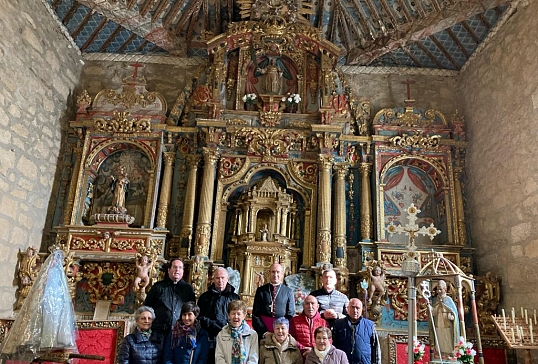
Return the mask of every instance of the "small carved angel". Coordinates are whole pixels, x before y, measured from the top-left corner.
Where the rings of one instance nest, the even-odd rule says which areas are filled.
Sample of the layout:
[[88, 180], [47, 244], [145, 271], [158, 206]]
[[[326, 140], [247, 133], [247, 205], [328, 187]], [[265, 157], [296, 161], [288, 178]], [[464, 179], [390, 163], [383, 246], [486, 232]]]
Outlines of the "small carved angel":
[[133, 286], [135, 291], [139, 290], [143, 290], [149, 285], [150, 281], [150, 276], [149, 278], [151, 268], [154, 263], [145, 255], [140, 256], [138, 264], [136, 264], [136, 272], [137, 276], [134, 281], [134, 285]]
[[368, 292], [368, 304], [372, 304], [372, 299], [375, 293], [375, 291], [379, 291], [377, 303], [379, 304], [381, 299], [385, 293], [384, 280], [385, 282], [385, 274], [381, 267], [377, 266], [370, 266], [368, 268], [370, 275], [370, 284]]

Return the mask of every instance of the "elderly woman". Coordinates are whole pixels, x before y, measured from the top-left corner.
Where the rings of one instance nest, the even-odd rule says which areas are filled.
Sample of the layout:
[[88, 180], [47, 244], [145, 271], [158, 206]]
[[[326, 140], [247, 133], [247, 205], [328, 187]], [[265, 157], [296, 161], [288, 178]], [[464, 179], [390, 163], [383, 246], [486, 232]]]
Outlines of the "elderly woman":
[[208, 334], [206, 330], [202, 329], [198, 320], [200, 309], [194, 302], [187, 302], [182, 305], [181, 317], [173, 327], [164, 345], [163, 364], [189, 364], [193, 363], [202, 364], [206, 364], [208, 356], [209, 346]]
[[215, 361], [216, 364], [258, 364], [258, 336], [256, 332], [248, 326], [245, 320], [247, 312], [247, 306], [242, 300], [232, 300], [227, 307], [229, 324], [223, 327], [217, 336], [216, 342]]
[[289, 333], [289, 321], [283, 317], [279, 317], [273, 323], [274, 333], [268, 332], [260, 345], [259, 364], [302, 364], [303, 362], [301, 352], [296, 341]]
[[348, 364], [348, 360], [345, 352], [335, 348], [330, 342], [332, 335], [331, 330], [326, 327], [319, 327], [314, 331], [315, 339], [315, 345], [314, 350], [310, 351], [306, 357], [305, 364]]
[[136, 327], [133, 333], [126, 336], [121, 343], [118, 356], [118, 364], [157, 364], [161, 362], [162, 354], [162, 343], [164, 339], [159, 333], [152, 332], [151, 328], [155, 315], [154, 311], [151, 307], [145, 306], [141, 306], [136, 310], [135, 315]]

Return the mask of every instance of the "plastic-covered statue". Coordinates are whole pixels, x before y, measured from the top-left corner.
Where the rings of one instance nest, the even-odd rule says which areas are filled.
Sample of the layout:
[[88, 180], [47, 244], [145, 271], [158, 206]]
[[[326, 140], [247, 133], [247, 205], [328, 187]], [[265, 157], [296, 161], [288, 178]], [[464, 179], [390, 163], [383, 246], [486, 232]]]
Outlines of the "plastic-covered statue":
[[1, 357], [9, 359], [30, 362], [39, 357], [57, 350], [65, 350], [77, 353], [76, 341], [75, 316], [67, 282], [67, 278], [63, 268], [64, 254], [63, 250], [57, 249], [50, 254], [39, 273], [31, 289], [2, 346]]

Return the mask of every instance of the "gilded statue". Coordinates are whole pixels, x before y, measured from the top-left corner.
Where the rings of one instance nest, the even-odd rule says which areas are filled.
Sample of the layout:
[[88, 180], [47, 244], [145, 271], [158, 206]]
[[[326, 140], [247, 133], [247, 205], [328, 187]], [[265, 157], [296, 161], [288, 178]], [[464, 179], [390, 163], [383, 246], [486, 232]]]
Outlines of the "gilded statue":
[[112, 175], [111, 177], [112, 181], [111, 186], [111, 190], [113, 194], [112, 206], [107, 210], [108, 213], [117, 214], [126, 214], [127, 210], [125, 206], [126, 197], [130, 181], [125, 170], [125, 166], [119, 166], [116, 176]]
[[280, 94], [281, 83], [283, 74], [283, 70], [278, 67], [274, 58], [272, 58], [266, 68], [257, 68], [257, 72], [265, 75], [265, 88], [266, 92], [273, 94]]
[[18, 269], [18, 280], [19, 278], [18, 298], [16, 304], [16, 310], [20, 309], [29, 293], [32, 286], [36, 278], [41, 266], [41, 259], [36, 248], [34, 247], [28, 247], [25, 252], [19, 252], [20, 257], [20, 261]]

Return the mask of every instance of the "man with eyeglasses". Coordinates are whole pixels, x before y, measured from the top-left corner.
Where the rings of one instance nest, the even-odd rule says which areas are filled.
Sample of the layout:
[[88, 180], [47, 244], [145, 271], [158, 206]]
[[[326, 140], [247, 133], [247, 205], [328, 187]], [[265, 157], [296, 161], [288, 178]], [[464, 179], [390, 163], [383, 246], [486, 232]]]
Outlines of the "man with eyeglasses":
[[168, 275], [162, 280], [153, 284], [143, 304], [154, 309], [156, 317], [152, 326], [152, 330], [160, 333], [167, 338], [173, 325], [181, 316], [181, 309], [183, 304], [190, 301], [196, 302], [195, 294], [192, 286], [183, 280], [184, 264], [180, 258], [174, 258], [169, 262]]

